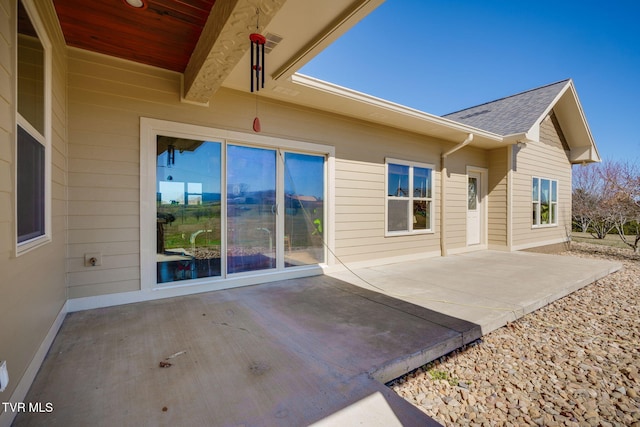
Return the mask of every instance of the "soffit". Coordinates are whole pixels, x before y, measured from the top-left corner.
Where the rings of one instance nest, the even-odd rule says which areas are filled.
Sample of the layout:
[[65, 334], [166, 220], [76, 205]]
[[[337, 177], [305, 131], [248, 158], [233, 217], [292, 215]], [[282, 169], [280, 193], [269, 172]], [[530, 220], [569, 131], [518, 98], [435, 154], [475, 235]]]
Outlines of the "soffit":
[[454, 143], [461, 143], [471, 133], [475, 134], [471, 146], [486, 149], [498, 148], [513, 143], [505, 141], [501, 136], [495, 134], [401, 105], [346, 88], [303, 75], [296, 74], [285, 81], [280, 81], [272, 88], [259, 92], [259, 96], [304, 106], [372, 123], [374, 125], [382, 125]]
[[67, 45], [120, 58], [179, 72], [183, 72], [216, 0], [191, 0], [187, 2], [175, 0], [145, 0], [147, 7], [140, 9], [129, 6], [122, 0], [53, 0], [54, 5]]
[[324, 0], [317, 3], [306, 0], [144, 0], [146, 7], [141, 9], [132, 8], [122, 0], [52, 0], [67, 44], [78, 48], [154, 66], [184, 74], [184, 100], [205, 103], [222, 84], [240, 90], [249, 91], [249, 33], [272, 33], [282, 37], [282, 41], [266, 58], [266, 84], [270, 85], [274, 78], [286, 78], [295, 72], [320, 51], [384, 1], [382, 0]]

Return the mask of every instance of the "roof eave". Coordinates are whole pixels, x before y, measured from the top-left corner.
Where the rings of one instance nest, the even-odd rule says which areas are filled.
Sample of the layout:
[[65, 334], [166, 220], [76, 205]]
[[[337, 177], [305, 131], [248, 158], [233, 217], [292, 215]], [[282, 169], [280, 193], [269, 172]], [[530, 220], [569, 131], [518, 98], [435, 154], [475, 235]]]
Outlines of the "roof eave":
[[[453, 142], [458, 142], [466, 137], [469, 133], [473, 133], [475, 137], [472, 146], [479, 146], [483, 148], [498, 148], [507, 144], [501, 135], [486, 131], [383, 99], [295, 72], [291, 77], [291, 82], [300, 90], [308, 90], [322, 93], [327, 95], [334, 100], [329, 105], [319, 97], [313, 98], [317, 101], [314, 107], [368, 121], [415, 132], [421, 134], [438, 137]], [[335, 101], [338, 97], [340, 102]]]

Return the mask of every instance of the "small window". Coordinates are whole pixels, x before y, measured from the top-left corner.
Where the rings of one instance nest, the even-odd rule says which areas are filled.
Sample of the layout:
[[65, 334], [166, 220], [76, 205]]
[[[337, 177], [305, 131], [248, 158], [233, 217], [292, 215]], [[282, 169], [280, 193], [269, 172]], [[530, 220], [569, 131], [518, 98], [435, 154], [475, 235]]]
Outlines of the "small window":
[[387, 190], [386, 201], [386, 229], [387, 235], [403, 234], [432, 231], [433, 191], [433, 166], [410, 162], [387, 159], [386, 186]]
[[48, 58], [45, 48], [49, 44], [43, 41], [32, 18], [37, 16], [30, 14], [20, 0], [18, 4], [17, 83], [16, 146], [16, 180], [17, 252], [20, 253], [48, 241], [48, 194], [47, 177], [48, 169], [47, 110], [48, 101], [47, 90], [49, 80], [46, 75], [48, 68], [46, 62]]
[[544, 178], [533, 177], [532, 182], [532, 223], [534, 227], [549, 226], [553, 226], [557, 225], [557, 204], [558, 200], [557, 196], [558, 186], [557, 180], [553, 180]]
[[45, 186], [44, 175], [45, 151], [43, 146], [34, 138], [18, 126], [18, 136], [17, 195], [17, 214], [18, 244], [27, 241], [45, 234]]

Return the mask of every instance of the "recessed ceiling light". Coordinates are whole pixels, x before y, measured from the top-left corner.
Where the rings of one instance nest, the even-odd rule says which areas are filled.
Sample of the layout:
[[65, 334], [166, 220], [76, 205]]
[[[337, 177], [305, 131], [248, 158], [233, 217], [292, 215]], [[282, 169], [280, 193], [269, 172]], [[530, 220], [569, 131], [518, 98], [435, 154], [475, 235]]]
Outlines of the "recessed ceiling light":
[[123, 0], [125, 4], [126, 4], [131, 7], [139, 9], [144, 9], [148, 6], [147, 5], [146, 1], [142, 0]]

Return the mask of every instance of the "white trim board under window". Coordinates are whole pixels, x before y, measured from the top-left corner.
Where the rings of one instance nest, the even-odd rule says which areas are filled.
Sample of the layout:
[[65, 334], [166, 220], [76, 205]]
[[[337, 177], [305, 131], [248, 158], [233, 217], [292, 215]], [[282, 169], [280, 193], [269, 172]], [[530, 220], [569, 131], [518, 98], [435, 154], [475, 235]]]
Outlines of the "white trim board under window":
[[539, 228], [557, 226], [558, 222], [558, 181], [553, 179], [537, 177], [532, 177], [532, 228]]
[[434, 202], [433, 196], [434, 166], [429, 164], [390, 158], [385, 158], [385, 236], [392, 236], [427, 233], [432, 233], [434, 226], [433, 206]]

